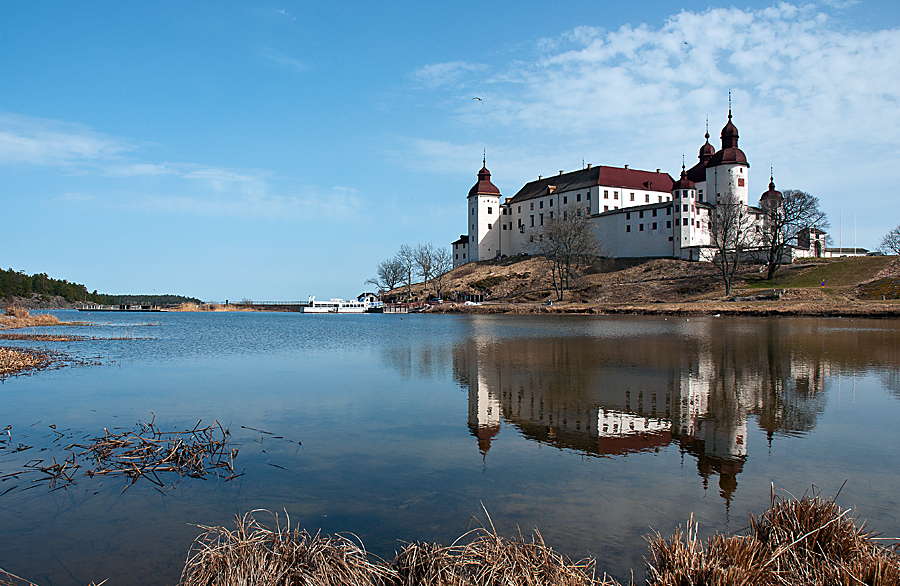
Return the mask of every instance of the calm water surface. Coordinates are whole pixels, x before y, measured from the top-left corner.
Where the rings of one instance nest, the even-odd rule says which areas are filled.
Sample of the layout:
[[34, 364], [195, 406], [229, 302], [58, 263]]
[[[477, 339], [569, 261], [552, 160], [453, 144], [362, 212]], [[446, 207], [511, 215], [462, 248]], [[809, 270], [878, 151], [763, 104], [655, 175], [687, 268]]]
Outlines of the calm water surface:
[[[94, 326], [63, 329], [76, 334], [110, 338], [126, 335], [151, 339], [2, 344], [44, 346], [97, 361], [100, 365], [61, 369], [6, 380], [0, 384], [0, 429], [10, 425], [7, 447], [0, 446], [0, 477], [19, 470], [27, 460], [65, 456], [51, 424], [67, 438], [101, 435], [104, 428], [130, 427], [153, 416], [164, 430], [222, 421], [241, 445], [236, 464], [245, 474], [234, 481], [186, 479], [164, 494], [145, 481], [126, 488], [124, 479], [77, 477], [78, 485], [51, 492], [45, 484], [3, 477], [0, 500], [0, 567], [41, 584], [81, 584], [108, 579], [107, 584], [176, 584], [197, 525], [233, 525], [234, 515], [266, 508], [311, 531], [353, 532], [376, 554], [390, 558], [401, 540], [453, 541], [487, 508], [498, 531], [508, 536], [538, 528], [549, 545], [573, 557], [596, 556], [600, 568], [620, 578], [643, 577], [644, 536], [653, 530], [669, 533], [693, 512], [703, 533], [744, 529], [748, 514], [767, 508], [770, 483], [798, 496], [816, 486], [830, 497], [847, 481], [837, 500], [888, 536], [900, 536], [900, 434], [900, 322], [866, 320], [539, 316], [417, 316], [232, 313], [178, 314], [91, 314], [59, 312], [60, 318], [89, 320]], [[10, 454], [21, 443], [32, 449]]]

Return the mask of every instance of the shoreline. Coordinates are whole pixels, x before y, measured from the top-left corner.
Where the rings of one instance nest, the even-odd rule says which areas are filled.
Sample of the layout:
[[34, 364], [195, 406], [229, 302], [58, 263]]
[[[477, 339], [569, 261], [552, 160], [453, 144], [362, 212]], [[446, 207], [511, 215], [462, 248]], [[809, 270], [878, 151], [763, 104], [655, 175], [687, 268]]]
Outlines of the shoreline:
[[740, 302], [714, 301], [697, 301], [693, 302], [607, 303], [563, 302], [557, 304], [486, 302], [477, 306], [452, 303], [432, 306], [422, 313], [473, 314], [509, 314], [518, 315], [541, 314], [598, 315], [635, 315], [719, 317], [725, 316], [772, 317], [851, 317], [887, 319], [900, 318], [900, 302], [829, 301], [762, 301]]

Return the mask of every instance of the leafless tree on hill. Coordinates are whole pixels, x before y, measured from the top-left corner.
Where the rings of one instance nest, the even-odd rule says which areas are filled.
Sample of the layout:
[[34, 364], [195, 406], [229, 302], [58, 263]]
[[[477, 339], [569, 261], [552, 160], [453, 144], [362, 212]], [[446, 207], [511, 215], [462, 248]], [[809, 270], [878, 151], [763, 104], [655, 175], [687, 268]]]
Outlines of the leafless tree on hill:
[[533, 251], [545, 260], [550, 273], [553, 287], [558, 301], [563, 300], [565, 290], [569, 288], [573, 274], [581, 266], [604, 254], [602, 244], [595, 233], [595, 226], [588, 209], [574, 208], [546, 220], [545, 225], [531, 232]]
[[380, 262], [376, 268], [376, 276], [366, 281], [366, 284], [373, 284], [378, 290], [379, 294], [392, 290], [403, 282], [403, 266], [396, 257]]
[[885, 254], [900, 255], [900, 224], [898, 226], [889, 231], [883, 238], [878, 248], [878, 250]]
[[416, 267], [417, 275], [423, 277], [424, 293], [427, 298], [428, 284], [434, 273], [434, 266], [436, 250], [433, 244], [429, 243], [427, 244], [418, 244], [413, 251], [414, 260]]
[[772, 203], [764, 207], [763, 225], [760, 234], [759, 243], [762, 260], [767, 264], [767, 280], [773, 279], [776, 271], [781, 266], [786, 252], [792, 243], [796, 243], [801, 232], [805, 229], [813, 229], [824, 230], [830, 226], [826, 216], [819, 208], [819, 200], [814, 196], [801, 190], [785, 190], [782, 194], [782, 201]]
[[453, 269], [453, 264], [452, 255], [449, 249], [443, 248], [439, 248], [434, 250], [433, 259], [433, 275], [432, 282], [434, 286], [436, 297], [441, 298], [442, 296], [445, 276]]
[[722, 276], [726, 289], [726, 295], [730, 295], [735, 274], [742, 261], [742, 257], [759, 242], [756, 230], [754, 214], [748, 212], [747, 207], [738, 197], [732, 194], [719, 201], [711, 211], [709, 226], [711, 244], [715, 252], [713, 262]]
[[407, 291], [406, 299], [411, 299], [412, 295], [411, 290], [416, 267], [416, 257], [414, 248], [404, 244], [400, 249], [395, 259], [402, 265], [402, 283], [405, 284]]

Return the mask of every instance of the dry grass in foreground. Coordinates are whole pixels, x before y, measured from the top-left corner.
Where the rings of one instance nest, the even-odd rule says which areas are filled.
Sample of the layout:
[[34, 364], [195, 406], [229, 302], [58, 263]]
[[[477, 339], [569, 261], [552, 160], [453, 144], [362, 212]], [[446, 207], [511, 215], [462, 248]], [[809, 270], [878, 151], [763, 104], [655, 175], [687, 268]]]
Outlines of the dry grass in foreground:
[[686, 534], [680, 529], [667, 539], [658, 534], [648, 539], [652, 559], [648, 563], [648, 586], [748, 586], [801, 585], [805, 586], [848, 585], [892, 586], [900, 584], [900, 559], [896, 546], [889, 548], [882, 546], [849, 515], [850, 510], [841, 510], [834, 501], [816, 495], [795, 500], [775, 499], [769, 511], [751, 520], [748, 534], [729, 536], [716, 534], [707, 539], [705, 549], [697, 536], [697, 525], [690, 521]]
[[0, 315], [0, 329], [15, 329], [19, 328], [62, 325], [57, 317], [47, 314], [39, 314], [32, 317], [27, 309], [18, 308], [10, 306], [6, 308], [5, 315]]
[[[595, 559], [573, 562], [549, 548], [537, 531], [531, 538], [505, 539], [482, 526], [465, 534], [452, 545], [417, 542], [406, 544], [391, 563], [367, 554], [361, 543], [339, 536], [311, 535], [295, 528], [280, 527], [275, 515], [275, 530], [262, 525], [250, 513], [237, 520], [237, 528], [210, 527], [194, 542], [181, 578], [181, 586], [278, 586], [617, 586], [612, 578], [595, 576]], [[648, 586], [686, 586], [783, 585], [800, 586], [851, 585], [900, 586], [900, 558], [896, 548], [883, 546], [833, 501], [815, 495], [796, 499], [773, 499], [771, 510], [752, 519], [748, 535], [713, 535], [703, 545], [697, 537], [697, 526], [691, 521], [686, 534], [680, 529], [667, 539], [658, 534], [648, 538], [650, 553], [647, 582]]]
[[598, 579], [593, 575], [594, 561], [572, 562], [545, 545], [539, 533], [535, 533], [529, 542], [521, 536], [509, 541], [482, 527], [471, 531], [449, 546], [418, 542], [406, 544], [393, 562], [388, 563], [366, 553], [362, 544], [339, 535], [333, 536], [312, 535], [296, 528], [284, 527], [269, 528], [261, 524], [250, 513], [236, 520], [237, 526], [235, 532], [222, 527], [211, 527], [195, 541], [182, 575], [182, 586], [242, 585], [317, 586], [510, 586], [518, 585], [575, 586], [615, 586], [611, 579]]

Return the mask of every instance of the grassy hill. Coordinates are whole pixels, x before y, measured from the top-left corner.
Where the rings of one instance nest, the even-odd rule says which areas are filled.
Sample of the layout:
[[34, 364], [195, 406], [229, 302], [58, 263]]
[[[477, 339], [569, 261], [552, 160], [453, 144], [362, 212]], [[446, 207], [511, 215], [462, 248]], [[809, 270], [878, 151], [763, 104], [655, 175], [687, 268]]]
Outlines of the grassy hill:
[[[607, 259], [583, 268], [566, 297], [566, 301], [594, 303], [671, 303], [723, 299], [724, 289], [721, 278], [713, 264], [670, 259]], [[747, 296], [764, 289], [787, 289], [786, 297], [793, 299], [811, 299], [839, 298], [848, 300], [876, 298], [897, 299], [900, 294], [900, 258], [892, 256], [826, 259], [812, 259], [781, 268], [772, 281], [766, 281], [758, 265], [745, 265], [738, 277], [733, 293], [738, 296]], [[443, 298], [452, 298], [455, 293], [484, 295], [486, 299], [518, 303], [537, 302], [555, 298], [551, 291], [549, 275], [542, 261], [532, 257], [519, 257], [470, 263], [457, 268], [447, 275], [443, 289]], [[413, 286], [413, 297], [424, 298], [426, 294], [421, 283]], [[434, 287], [429, 284], [428, 295], [434, 294]], [[401, 287], [394, 291], [402, 296], [405, 292]]]

